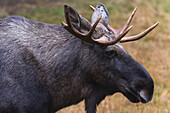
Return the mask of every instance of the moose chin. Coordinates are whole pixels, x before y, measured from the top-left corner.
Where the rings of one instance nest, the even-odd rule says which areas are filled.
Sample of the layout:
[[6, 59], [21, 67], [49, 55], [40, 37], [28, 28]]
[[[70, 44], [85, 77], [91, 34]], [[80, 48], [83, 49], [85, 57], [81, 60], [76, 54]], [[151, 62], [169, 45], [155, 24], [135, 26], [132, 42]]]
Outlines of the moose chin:
[[154, 90], [154, 83], [150, 75], [143, 66], [133, 59], [124, 49], [121, 44], [122, 43], [137, 40], [143, 37], [156, 27], [158, 23], [153, 25], [138, 35], [126, 37], [126, 35], [132, 27], [128, 27], [136, 11], [135, 7], [127, 22], [121, 29], [114, 29], [108, 24], [109, 20], [109, 14], [107, 9], [103, 4], [99, 3], [96, 7], [90, 6], [94, 11], [91, 19], [91, 23], [86, 19], [78, 14], [76, 10], [67, 5], [64, 5], [64, 10], [66, 23], [62, 22], [62, 26], [58, 25], [44, 23], [31, 20], [18, 16], [11, 16], [0, 20], [0, 113], [53, 113], [68, 106], [76, 104], [85, 99], [85, 107], [86, 113], [96, 113], [96, 107], [106, 96], [111, 95], [117, 92], [121, 92], [125, 96], [132, 102], [136, 103], [140, 102], [145, 103], [149, 102], [152, 98]]

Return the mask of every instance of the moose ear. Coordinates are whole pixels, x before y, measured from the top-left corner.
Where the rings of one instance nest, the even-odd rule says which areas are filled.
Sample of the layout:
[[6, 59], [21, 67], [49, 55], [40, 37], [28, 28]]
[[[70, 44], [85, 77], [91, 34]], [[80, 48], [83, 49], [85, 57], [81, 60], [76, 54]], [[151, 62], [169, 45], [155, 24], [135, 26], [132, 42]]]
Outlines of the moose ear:
[[[76, 10], [67, 5], [64, 5], [65, 18], [67, 22], [68, 20], [67, 21], [68, 17], [66, 16], [70, 16], [70, 18], [71, 22], [74, 27], [74, 28], [83, 33], [87, 33], [91, 28], [91, 23], [86, 19], [78, 14]], [[69, 11], [69, 15], [67, 15], [67, 13], [65, 12]]]
[[109, 22], [109, 14], [107, 8], [103, 5], [105, 4], [99, 3], [96, 7], [94, 11], [91, 19], [91, 23], [94, 24], [101, 15], [102, 17], [100, 21], [100, 23], [102, 23], [106, 28]]

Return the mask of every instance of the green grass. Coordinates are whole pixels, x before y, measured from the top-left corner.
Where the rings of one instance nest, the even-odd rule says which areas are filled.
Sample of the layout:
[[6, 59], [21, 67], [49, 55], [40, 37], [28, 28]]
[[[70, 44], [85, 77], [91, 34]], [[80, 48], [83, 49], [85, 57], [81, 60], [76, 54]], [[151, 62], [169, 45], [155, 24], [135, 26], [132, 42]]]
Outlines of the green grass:
[[62, 20], [64, 16], [63, 10], [62, 7], [52, 7], [50, 8], [42, 6], [39, 6], [35, 8], [28, 11], [27, 10], [23, 11], [20, 15], [31, 19], [40, 21], [53, 24], [60, 24], [59, 20]]

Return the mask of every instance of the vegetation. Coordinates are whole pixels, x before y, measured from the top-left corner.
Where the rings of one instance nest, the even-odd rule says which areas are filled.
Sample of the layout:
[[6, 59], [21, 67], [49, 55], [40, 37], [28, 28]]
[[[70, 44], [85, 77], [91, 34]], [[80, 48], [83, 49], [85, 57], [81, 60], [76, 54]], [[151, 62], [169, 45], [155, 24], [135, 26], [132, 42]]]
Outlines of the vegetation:
[[[65, 1], [57, 0], [11, 0], [17, 2], [8, 2], [9, 0], [0, 0], [0, 19], [12, 15], [19, 15], [35, 20], [53, 24], [60, 24], [60, 22], [64, 20], [63, 4], [65, 3], [71, 6], [77, 10], [80, 14], [89, 20], [92, 14], [92, 10], [89, 8], [89, 4], [96, 6], [100, 2], [104, 3], [107, 7], [109, 11], [110, 15], [110, 20], [109, 24], [115, 28], [119, 28], [123, 26], [135, 6], [139, 7], [132, 23], [134, 28], [132, 30], [129, 34], [136, 34], [158, 21], [160, 22], [159, 26], [143, 39], [139, 41], [122, 44], [127, 51], [139, 62], [149, 71], [155, 83], [155, 90], [153, 99], [150, 103], [146, 104], [134, 104], [130, 102], [124, 96], [120, 94], [116, 94], [112, 96], [108, 97], [99, 105], [98, 109], [98, 113], [170, 113], [170, 84], [169, 80], [170, 76], [170, 19], [170, 6], [169, 8], [170, 1], [168, 0], [114, 0], [69, 0]], [[59, 111], [58, 113], [85, 113], [83, 101], [81, 103], [75, 106], [72, 106]]]

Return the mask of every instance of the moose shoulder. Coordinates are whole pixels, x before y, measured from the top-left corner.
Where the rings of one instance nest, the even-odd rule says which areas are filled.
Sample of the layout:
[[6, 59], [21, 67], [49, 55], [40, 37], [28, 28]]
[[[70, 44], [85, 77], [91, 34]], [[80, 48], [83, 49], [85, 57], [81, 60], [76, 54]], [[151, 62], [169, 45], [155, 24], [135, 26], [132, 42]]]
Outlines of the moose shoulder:
[[48, 24], [27, 19], [23, 17], [13, 16], [6, 18], [0, 20], [0, 113], [53, 113], [63, 108], [77, 103], [85, 99], [85, 107], [87, 113], [96, 113], [96, 107], [107, 95], [111, 95], [117, 92], [120, 92], [127, 97], [130, 101], [135, 103], [139, 102], [146, 103], [152, 99], [154, 88], [154, 83], [148, 72], [124, 50], [120, 43], [139, 39], [143, 37], [158, 25], [157, 23], [147, 29], [143, 32], [135, 36], [125, 37], [125, 36], [132, 27], [128, 27], [133, 16], [136, 10], [135, 9], [123, 28], [118, 30], [108, 25], [109, 19], [109, 14], [106, 7], [100, 3], [95, 7], [90, 7], [94, 10], [91, 23], [81, 16], [72, 8], [66, 5], [64, 5], [65, 16], [67, 24], [62, 22], [63, 26]]

